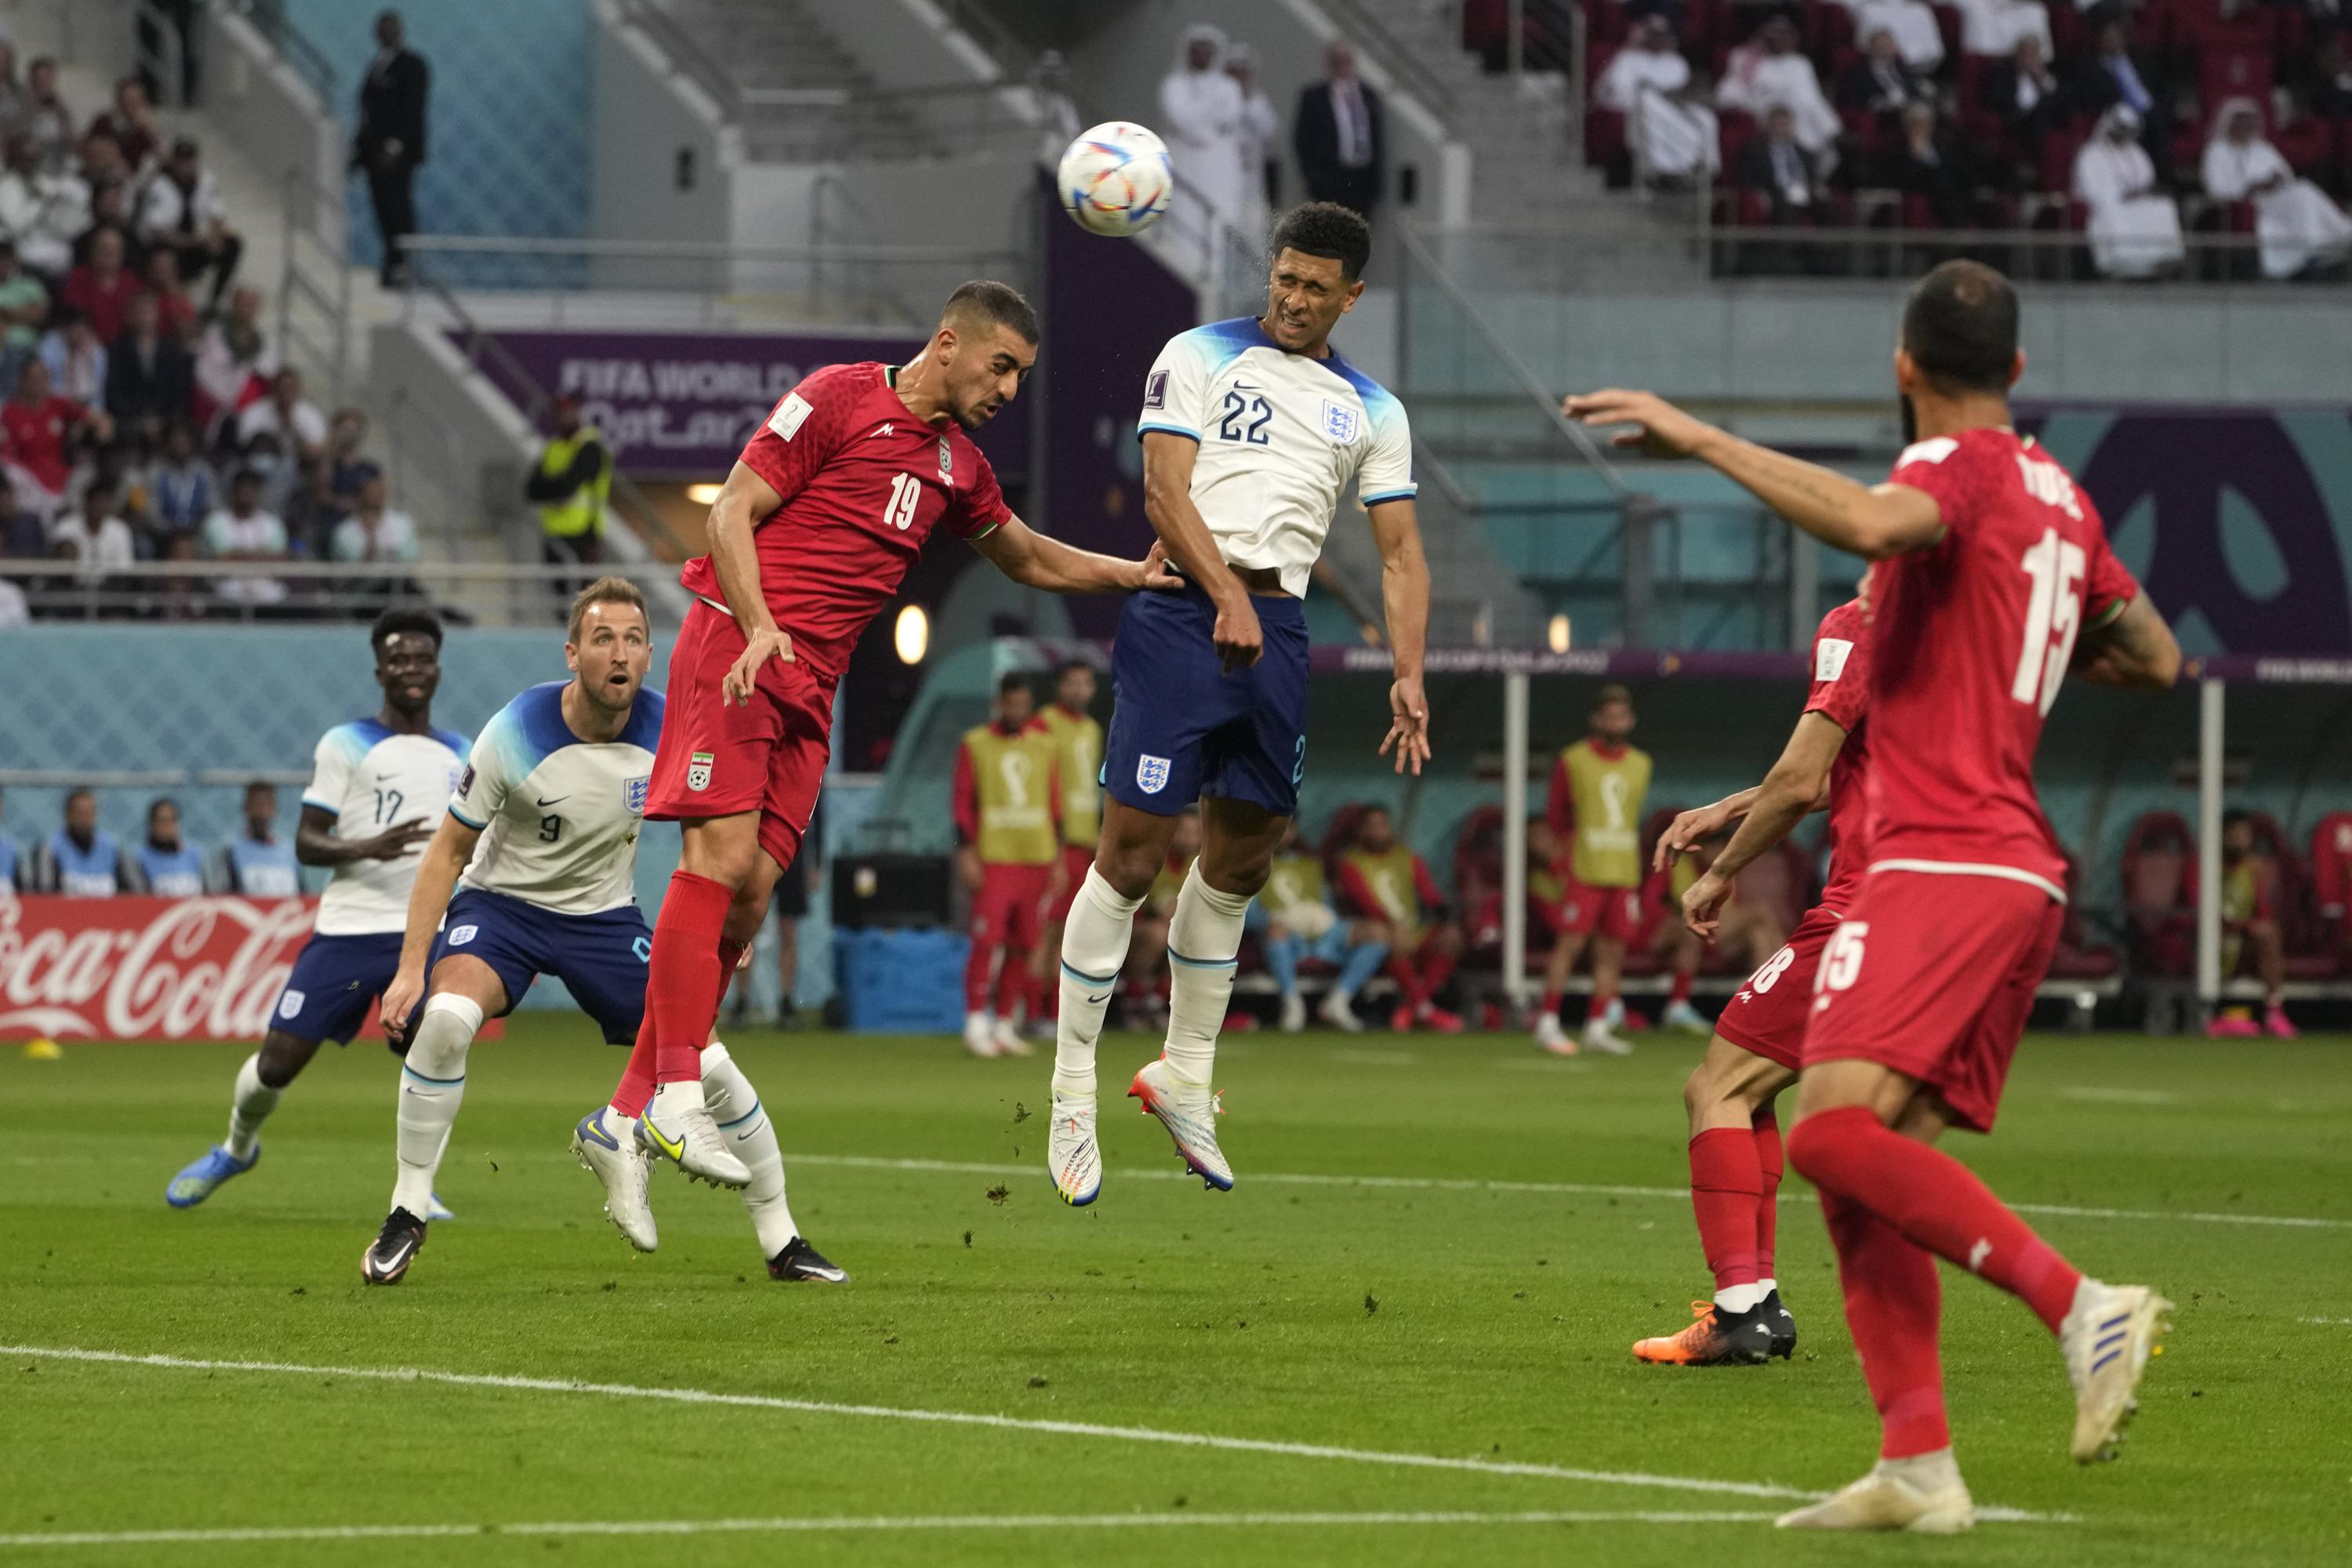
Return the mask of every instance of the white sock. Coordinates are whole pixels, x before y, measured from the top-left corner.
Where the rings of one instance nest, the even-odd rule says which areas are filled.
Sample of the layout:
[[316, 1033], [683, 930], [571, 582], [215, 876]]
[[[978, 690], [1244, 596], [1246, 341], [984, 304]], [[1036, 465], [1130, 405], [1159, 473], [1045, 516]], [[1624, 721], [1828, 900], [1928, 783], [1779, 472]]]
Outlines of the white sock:
[[262, 1083], [258, 1073], [260, 1053], [257, 1052], [247, 1059], [239, 1070], [233, 1093], [232, 1111], [226, 1148], [239, 1162], [251, 1159], [257, 1147], [260, 1126], [278, 1106], [283, 1090]]
[[1766, 1287], [1759, 1282], [1748, 1285], [1732, 1287], [1718, 1290], [1714, 1297], [1714, 1304], [1729, 1313], [1744, 1313], [1751, 1310], [1764, 1300]]
[[1777, 1290], [1777, 1279], [1769, 1278], [1766, 1278], [1758, 1280], [1758, 1288], [1767, 1297]]
[[800, 1233], [786, 1202], [783, 1162], [773, 1126], [751, 1083], [722, 1044], [713, 1041], [700, 1054], [701, 1083], [705, 1102], [727, 1145], [751, 1173], [742, 1194], [764, 1258], [772, 1258]]
[[1900, 1479], [1920, 1490], [1931, 1492], [1962, 1483], [1953, 1449], [1948, 1446], [1937, 1450], [1896, 1459], [1880, 1458], [1875, 1468], [1879, 1473]]
[[1092, 866], [1075, 897], [1066, 926], [1060, 958], [1060, 1002], [1053, 1088], [1058, 1092], [1092, 1098], [1097, 1090], [1096, 1049], [1110, 1001], [1128, 954], [1134, 918], [1143, 900], [1122, 898]]
[[399, 1078], [396, 1133], [397, 1172], [391, 1205], [423, 1218], [429, 1211], [435, 1179], [462, 1100], [467, 1051], [485, 1017], [480, 1005], [462, 996], [443, 993], [425, 1002]]
[[1250, 895], [1222, 892], [1206, 884], [1196, 860], [1181, 886], [1170, 925], [1171, 1022], [1164, 1054], [1177, 1079], [1192, 1085], [1210, 1083], [1216, 1041], [1228, 1010]]

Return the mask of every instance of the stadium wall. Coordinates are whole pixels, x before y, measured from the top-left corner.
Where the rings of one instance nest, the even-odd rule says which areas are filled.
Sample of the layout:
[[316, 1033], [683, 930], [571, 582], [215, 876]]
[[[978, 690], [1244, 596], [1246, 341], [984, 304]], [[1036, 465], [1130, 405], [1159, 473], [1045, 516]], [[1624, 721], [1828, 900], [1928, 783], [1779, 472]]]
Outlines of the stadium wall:
[[721, 242], [730, 239], [735, 216], [733, 184], [740, 164], [740, 138], [726, 125], [719, 107], [682, 73], [670, 69], [662, 55], [635, 29], [624, 25], [610, 0], [600, 0], [594, 9], [592, 154], [594, 172], [587, 231], [596, 238]]

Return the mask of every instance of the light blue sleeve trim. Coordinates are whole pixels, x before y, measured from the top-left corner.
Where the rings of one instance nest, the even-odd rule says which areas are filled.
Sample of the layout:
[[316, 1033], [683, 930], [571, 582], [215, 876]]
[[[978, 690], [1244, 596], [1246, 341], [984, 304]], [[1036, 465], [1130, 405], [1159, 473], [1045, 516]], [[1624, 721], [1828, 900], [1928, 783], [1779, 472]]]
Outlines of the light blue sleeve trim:
[[1362, 504], [1368, 508], [1384, 502], [1414, 498], [1417, 494], [1417, 484], [1400, 489], [1360, 498]]
[[341, 805], [319, 800], [306, 794], [301, 799], [300, 804], [302, 807], [318, 809], [340, 816], [342, 809]]
[[458, 821], [468, 828], [477, 831], [483, 831], [486, 827], [486, 822], [474, 822], [453, 805], [447, 808], [449, 816]]
[[1198, 431], [1184, 426], [1155, 422], [1139, 423], [1137, 433], [1139, 440], [1144, 434], [1156, 432], [1178, 436], [1200, 443], [1202, 438]]

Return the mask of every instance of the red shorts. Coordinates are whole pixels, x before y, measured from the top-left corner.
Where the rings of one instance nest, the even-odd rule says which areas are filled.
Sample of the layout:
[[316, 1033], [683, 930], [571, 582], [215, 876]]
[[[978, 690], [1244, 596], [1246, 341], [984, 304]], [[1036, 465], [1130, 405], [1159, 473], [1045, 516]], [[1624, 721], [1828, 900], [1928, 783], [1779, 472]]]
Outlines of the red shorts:
[[1545, 924], [1557, 936], [1569, 934], [1610, 936], [1631, 942], [1641, 927], [1640, 889], [1590, 888], [1567, 876], [1561, 899], [1557, 903], [1538, 906]]
[[1041, 913], [1053, 868], [1050, 865], [984, 863], [982, 884], [974, 895], [971, 913], [971, 937], [974, 948], [986, 949], [1001, 944], [1018, 951], [1034, 947], [1039, 940]]
[[1096, 851], [1092, 847], [1065, 846], [1061, 854], [1065, 885], [1058, 896], [1047, 902], [1043, 911], [1045, 921], [1056, 924], [1066, 922], [1076, 894], [1093, 863]]
[[1848, 918], [1832, 937], [1819, 965], [1813, 1015], [1805, 1038], [1803, 1066], [1854, 1058], [1878, 1062], [1935, 1089], [1962, 1127], [1987, 1132], [1993, 1122], [2010, 1063], [2063, 928], [2064, 907], [2037, 884], [1996, 876], [1889, 870], [1871, 875]]
[[1801, 1066], [1821, 954], [1843, 917], [1823, 905], [1807, 912], [1785, 944], [1759, 967], [1722, 1011], [1715, 1031], [1729, 1042], [1794, 1072]]
[[791, 866], [815, 806], [829, 753], [834, 681], [797, 661], [771, 661], [758, 677], [751, 702], [738, 707], [723, 700], [722, 682], [747, 643], [732, 617], [698, 600], [688, 612], [669, 662], [664, 718], [644, 816], [652, 820], [681, 820], [760, 812], [759, 844], [783, 868]]

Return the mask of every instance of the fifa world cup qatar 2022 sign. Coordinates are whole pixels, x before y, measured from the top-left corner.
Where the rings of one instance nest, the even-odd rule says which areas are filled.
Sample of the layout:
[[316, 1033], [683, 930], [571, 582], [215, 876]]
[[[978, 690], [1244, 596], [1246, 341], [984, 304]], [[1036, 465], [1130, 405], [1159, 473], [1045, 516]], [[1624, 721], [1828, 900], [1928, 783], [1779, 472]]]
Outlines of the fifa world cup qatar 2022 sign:
[[0, 895], [0, 1038], [173, 1039], [243, 1039], [261, 1037], [296, 957], [313, 926], [316, 900], [207, 897], [175, 900], [140, 896], [97, 899]]

